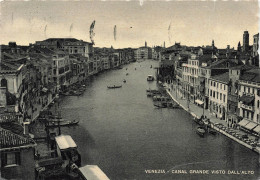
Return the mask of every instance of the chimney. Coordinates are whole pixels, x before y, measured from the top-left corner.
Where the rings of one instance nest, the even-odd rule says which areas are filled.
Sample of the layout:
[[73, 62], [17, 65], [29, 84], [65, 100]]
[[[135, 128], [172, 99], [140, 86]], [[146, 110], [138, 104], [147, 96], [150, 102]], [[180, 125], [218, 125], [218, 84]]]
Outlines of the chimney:
[[23, 122], [24, 131], [24, 135], [29, 135], [29, 126], [30, 122], [28, 121], [24, 121], [26, 122]]

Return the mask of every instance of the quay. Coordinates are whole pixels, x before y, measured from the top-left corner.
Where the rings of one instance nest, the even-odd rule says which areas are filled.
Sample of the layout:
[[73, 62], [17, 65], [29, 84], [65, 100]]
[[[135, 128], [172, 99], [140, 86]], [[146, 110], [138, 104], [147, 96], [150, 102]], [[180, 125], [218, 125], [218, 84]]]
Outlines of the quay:
[[[259, 146], [255, 147], [252, 146], [235, 137], [221, 129], [216, 126], [215, 127], [215, 123], [220, 123], [224, 124], [225, 128], [228, 125], [224, 122], [213, 117], [208, 113], [210, 112], [205, 111], [204, 113], [208, 115], [209, 118], [210, 116], [210, 121], [214, 123], [212, 123], [210, 124], [211, 128], [215, 129], [217, 131], [233, 140], [242, 145], [250, 149], [259, 154], [260, 154], [260, 148]], [[176, 86], [173, 88], [172, 88], [166, 84], [165, 83], [167, 93], [171, 98], [174, 101], [184, 110], [194, 117], [195, 118], [200, 118], [203, 114], [202, 115], [201, 111], [197, 111], [197, 109], [203, 109], [197, 106], [195, 104], [194, 107], [196, 106], [196, 112], [194, 108], [193, 110], [191, 107], [193, 104], [188, 105], [190, 106], [190, 108], [186, 107], [184, 103], [179, 100], [177, 100], [176, 96], [176, 94], [174, 98], [174, 94], [177, 92], [172, 92], [176, 90]], [[236, 130], [238, 131], [242, 133], [244, 133], [240, 130]]]

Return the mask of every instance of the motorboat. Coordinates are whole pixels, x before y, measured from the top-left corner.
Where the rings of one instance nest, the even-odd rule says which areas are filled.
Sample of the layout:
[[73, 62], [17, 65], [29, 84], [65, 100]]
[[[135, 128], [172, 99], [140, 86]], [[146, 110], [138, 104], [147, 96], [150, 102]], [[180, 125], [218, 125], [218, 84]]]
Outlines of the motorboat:
[[123, 82], [126, 83], [126, 80], [124, 78]]
[[205, 132], [206, 133], [205, 129], [201, 126], [197, 127], [197, 131], [196, 129], [197, 134], [198, 134], [202, 137], [204, 137]]

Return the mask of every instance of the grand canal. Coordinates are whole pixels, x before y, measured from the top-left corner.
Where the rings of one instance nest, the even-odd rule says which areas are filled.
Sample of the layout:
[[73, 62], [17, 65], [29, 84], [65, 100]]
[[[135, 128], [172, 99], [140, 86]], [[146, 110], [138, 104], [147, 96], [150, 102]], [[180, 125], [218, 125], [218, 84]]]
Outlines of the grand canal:
[[[232, 179], [236, 180], [241, 179], [257, 179], [259, 174], [258, 170], [259, 166], [259, 158], [257, 154], [222, 135], [208, 135], [204, 138], [199, 137], [195, 132], [196, 126], [191, 120], [191, 116], [182, 109], [156, 109], [153, 105], [152, 100], [146, 96], [146, 89], [151, 88], [156, 88], [156, 82], [148, 83], [145, 78], [150, 74], [155, 75], [155, 70], [149, 66], [158, 66], [158, 62], [154, 61], [144, 61], [126, 65], [123, 69], [105, 72], [93, 78], [88, 85], [84, 95], [77, 97], [66, 97], [61, 100], [60, 105], [63, 117], [67, 119], [79, 119], [80, 123], [77, 127], [62, 128], [62, 133], [71, 135], [77, 144], [82, 157], [82, 165], [91, 164], [98, 165], [107, 175], [112, 180], [126, 180], [179, 179]], [[211, 170], [224, 170], [225, 174], [221, 174], [215, 175], [210, 173], [202, 175], [190, 174], [173, 174], [172, 170]], [[255, 175], [229, 175], [227, 170], [244, 171], [253, 170]], [[166, 174], [147, 174], [144, 170], [154, 170], [161, 169], [166, 171]], [[116, 84], [122, 84], [122, 88], [116, 89], [107, 89], [107, 85], [113, 85]], [[126, 79], [126, 83], [123, 83], [123, 79]], [[129, 73], [128, 77], [125, 73]]]

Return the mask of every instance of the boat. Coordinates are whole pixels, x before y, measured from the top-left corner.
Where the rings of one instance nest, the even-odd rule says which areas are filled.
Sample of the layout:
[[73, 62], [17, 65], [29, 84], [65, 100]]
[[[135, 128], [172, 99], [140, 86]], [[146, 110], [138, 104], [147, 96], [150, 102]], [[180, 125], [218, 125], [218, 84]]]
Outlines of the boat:
[[209, 131], [210, 134], [215, 135], [217, 134], [217, 131], [214, 129], [210, 128]]
[[163, 103], [157, 103], [159, 104], [154, 104], [155, 107], [162, 108], [167, 108], [167, 104]]
[[149, 67], [152, 68], [152, 65]]
[[47, 124], [46, 127], [52, 127], [67, 126], [71, 126], [76, 125], [80, 122], [78, 120], [75, 120], [71, 121], [52, 121]]
[[204, 137], [204, 135], [206, 132], [204, 128], [200, 126], [198, 127], [197, 128], [197, 132], [196, 130], [197, 134], [198, 134], [203, 137]]
[[124, 78], [123, 82], [126, 83], [126, 80]]
[[154, 77], [152, 75], [148, 75], [147, 80], [148, 81], [154, 81]]
[[123, 86], [121, 85], [117, 85], [119, 86], [113, 85], [115, 86], [107, 86], [108, 90], [109, 89], [121, 88]]
[[126, 76], [130, 74], [126, 73]]

